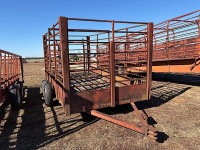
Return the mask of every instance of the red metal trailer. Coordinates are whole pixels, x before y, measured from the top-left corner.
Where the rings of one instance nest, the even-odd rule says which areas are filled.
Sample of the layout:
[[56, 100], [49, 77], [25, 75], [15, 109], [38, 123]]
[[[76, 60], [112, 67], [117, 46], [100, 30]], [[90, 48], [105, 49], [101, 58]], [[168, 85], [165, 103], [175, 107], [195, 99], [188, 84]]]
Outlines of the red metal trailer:
[[[200, 73], [200, 67], [197, 62], [200, 56], [200, 10], [196, 11], [182, 15], [154, 25], [153, 38], [153, 61], [152, 66], [153, 64], [152, 72], [169, 72], [190, 73], [191, 71], [191, 65], [195, 66], [192, 70], [193, 73]], [[116, 56], [119, 58], [123, 58], [127, 57], [134, 58], [139, 62], [143, 62], [146, 59], [147, 55], [140, 53], [141, 54], [129, 53], [128, 52], [127, 56], [123, 55]], [[119, 40], [126, 40], [131, 41], [135, 39], [135, 34], [130, 33], [126, 36], [122, 37], [115, 37]], [[138, 50], [142, 51], [143, 47], [141, 45], [138, 49], [138, 46], [129, 44], [130, 50], [134, 51]], [[127, 65], [131, 66], [133, 62], [127, 62], [126, 66]], [[143, 70], [143, 67], [137, 68]], [[106, 58], [102, 57], [101, 59], [103, 60]], [[140, 31], [145, 31], [144, 29]]]
[[4, 50], [0, 49], [0, 68], [1, 72], [0, 77], [1, 77], [0, 88], [0, 103], [1, 103], [8, 98], [11, 100], [11, 105], [12, 109], [17, 109], [20, 107], [21, 101], [23, 97], [23, 81], [24, 83], [23, 76], [23, 72], [22, 57], [18, 55], [8, 52]]
[[[154, 28], [154, 39], [153, 62], [153, 70], [157, 72], [160, 70], [160, 71], [167, 72], [190, 72], [190, 68], [191, 64], [195, 63], [196, 59], [200, 56], [200, 10], [198, 10], [193, 12], [176, 17], [155, 25]], [[192, 72], [199, 73], [200, 73], [200, 69], [199, 67], [195, 67]]]
[[[144, 112], [137, 109], [135, 102], [147, 100], [151, 97], [152, 60], [153, 38], [153, 23], [136, 22], [92, 19], [72, 18], [60, 17], [57, 23], [53, 25], [43, 37], [45, 68], [45, 79], [42, 83], [42, 91], [44, 96], [45, 102], [48, 106], [52, 106], [53, 98], [54, 97], [59, 101], [64, 108], [65, 114], [68, 115], [75, 113], [81, 113], [85, 112], [144, 134], [155, 139], [156, 137], [156, 130], [152, 125], [148, 125], [147, 120], [148, 116]], [[98, 109], [108, 107], [114, 107], [118, 105], [126, 104], [131, 103], [136, 116], [140, 119], [141, 123], [140, 126], [124, 121], [118, 119], [98, 111]], [[135, 69], [134, 72], [129, 72], [128, 66], [120, 64], [126, 64], [129, 63], [136, 67], [141, 66], [145, 68], [144, 70]], [[142, 59], [143, 64], [136, 59], [128, 56], [129, 53], [135, 55], [145, 55], [146, 57]], [[119, 37], [127, 36], [130, 34], [135, 34], [134, 38], [130, 40], [123, 38], [119, 41]], [[135, 51], [131, 50], [131, 46], [139, 48]], [[119, 58], [122, 55], [126, 57]]]

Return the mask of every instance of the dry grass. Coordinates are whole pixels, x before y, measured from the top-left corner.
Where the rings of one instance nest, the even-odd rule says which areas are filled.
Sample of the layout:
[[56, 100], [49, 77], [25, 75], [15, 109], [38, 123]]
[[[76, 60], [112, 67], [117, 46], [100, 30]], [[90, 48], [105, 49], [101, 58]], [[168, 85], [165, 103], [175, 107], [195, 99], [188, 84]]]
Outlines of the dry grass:
[[[8, 103], [4, 103], [0, 108], [0, 149], [59, 149], [78, 149], [82, 150], [95, 149], [111, 149], [115, 150], [120, 149], [126, 150], [135, 149], [181, 149], [200, 149], [200, 127], [199, 129], [200, 123], [199, 117], [200, 111], [200, 87], [196, 86], [180, 84], [168, 82], [153, 82], [153, 92], [154, 99], [153, 103], [145, 102], [136, 104], [142, 109], [144, 108], [148, 114], [153, 116], [157, 123], [155, 126], [160, 131], [161, 143], [152, 141], [140, 134], [100, 119], [93, 120], [92, 122], [84, 123], [81, 119], [80, 114], [74, 114], [69, 117], [66, 117], [63, 112], [63, 108], [58, 105], [52, 108], [46, 107], [43, 102], [39, 93], [39, 87], [41, 82], [44, 77], [44, 68], [43, 63], [24, 63], [25, 77], [25, 83], [27, 94], [21, 110], [12, 112], [10, 110], [10, 106]], [[114, 109], [107, 109], [103, 110], [119, 118], [131, 121], [136, 121], [131, 108], [128, 104]]]

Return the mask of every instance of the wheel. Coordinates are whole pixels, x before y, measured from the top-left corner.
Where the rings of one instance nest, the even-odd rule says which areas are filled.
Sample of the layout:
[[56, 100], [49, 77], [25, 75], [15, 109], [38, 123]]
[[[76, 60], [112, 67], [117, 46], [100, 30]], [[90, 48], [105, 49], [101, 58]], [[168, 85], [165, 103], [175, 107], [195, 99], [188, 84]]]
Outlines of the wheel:
[[53, 105], [53, 98], [52, 89], [50, 83], [46, 83], [44, 86], [44, 97], [45, 103], [48, 107], [52, 107]]
[[19, 81], [14, 84], [17, 86], [18, 86], [21, 98], [21, 102], [24, 97], [24, 93], [23, 82], [22, 82]]
[[41, 88], [43, 96], [44, 96], [44, 88], [45, 84], [49, 83], [48, 82], [47, 80], [43, 80], [41, 83]]
[[11, 106], [12, 110], [15, 110], [20, 108], [21, 102], [21, 96], [19, 87], [16, 85], [11, 85], [9, 89], [10, 93], [9, 91], [9, 97], [11, 102]]

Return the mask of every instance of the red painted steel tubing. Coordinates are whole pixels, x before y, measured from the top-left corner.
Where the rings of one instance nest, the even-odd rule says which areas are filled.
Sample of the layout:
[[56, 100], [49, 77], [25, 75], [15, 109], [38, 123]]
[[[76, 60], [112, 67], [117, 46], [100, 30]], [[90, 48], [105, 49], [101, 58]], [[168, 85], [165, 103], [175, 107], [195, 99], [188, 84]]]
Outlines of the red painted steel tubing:
[[130, 123], [126, 121], [121, 120], [116, 118], [100, 112], [95, 110], [92, 110], [91, 113], [91, 115], [95, 116], [99, 118], [101, 118], [108, 121], [124, 127], [138, 132], [144, 134], [145, 134], [144, 130], [138, 126]]

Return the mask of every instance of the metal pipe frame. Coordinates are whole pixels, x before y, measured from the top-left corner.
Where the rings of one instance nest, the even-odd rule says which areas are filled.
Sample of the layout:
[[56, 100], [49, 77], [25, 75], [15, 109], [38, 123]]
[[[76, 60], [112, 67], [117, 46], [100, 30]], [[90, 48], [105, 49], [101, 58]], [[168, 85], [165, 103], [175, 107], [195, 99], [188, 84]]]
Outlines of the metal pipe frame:
[[[153, 23], [150, 27], [148, 23], [143, 23], [124, 21], [110, 21], [91, 19], [80, 19], [60, 17], [57, 23], [53, 27], [49, 28], [47, 33], [43, 35], [43, 43], [45, 62], [45, 78], [51, 83], [52, 87], [55, 91], [56, 97], [65, 109], [65, 114], [68, 115], [78, 112], [89, 112], [94, 109], [109, 107], [114, 107], [121, 104], [128, 103], [132, 101], [140, 101], [148, 99], [150, 94], [149, 90], [151, 86], [151, 69], [146, 69], [151, 67], [151, 49], [152, 44], [147, 43], [154, 41], [151, 32], [153, 29]], [[109, 22], [111, 25], [111, 29], [107, 30], [97, 29], [98, 30], [84, 29], [78, 29], [68, 28], [70, 21], [105, 22]], [[141, 60], [134, 58], [134, 55], [146, 55], [144, 59], [149, 62], [145, 64], [146, 70], [143, 70], [144, 74], [147, 74], [147, 78], [139, 74], [143, 73], [136, 70], [132, 77], [128, 76], [130, 72], [127, 64], [131, 63], [137, 66]], [[115, 29], [118, 23], [122, 23], [131, 24], [131, 27], [120, 29]], [[132, 52], [130, 44], [138, 48], [136, 51]], [[141, 27], [148, 28], [150, 29], [144, 31], [140, 31]], [[129, 34], [135, 34], [134, 38], [130, 39]], [[98, 32], [94, 36], [89, 33], [92, 32]], [[119, 40], [115, 34], [120, 35]], [[126, 36], [126, 38], [122, 38], [122, 34]], [[121, 67], [120, 62], [125, 65]], [[119, 55], [121, 59], [116, 59]], [[133, 77], [137, 75], [137, 79]], [[101, 32], [106, 31], [104, 34]], [[128, 53], [133, 53], [133, 57], [131, 54]], [[143, 45], [147, 45], [144, 48]], [[103, 100], [102, 97], [106, 97]]]

